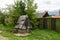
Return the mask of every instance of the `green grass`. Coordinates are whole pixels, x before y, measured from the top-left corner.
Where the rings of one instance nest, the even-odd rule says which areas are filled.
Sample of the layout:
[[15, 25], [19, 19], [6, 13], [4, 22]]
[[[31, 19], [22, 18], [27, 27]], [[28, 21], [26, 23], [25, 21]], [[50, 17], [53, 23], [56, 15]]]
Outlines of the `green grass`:
[[2, 24], [0, 24], [0, 30], [10, 30], [14, 28], [13, 26], [5, 26]]
[[[8, 31], [4, 31], [1, 33], [0, 34], [1, 35], [5, 37], [9, 38], [9, 40], [60, 40], [60, 33], [53, 31], [51, 31], [45, 30], [36, 29], [31, 31], [31, 35], [30, 36], [22, 37], [18, 37], [16, 36], [12, 33]], [[1, 25], [0, 28], [1, 30]], [[7, 29], [7, 28], [6, 27], [6, 29]]]
[[56, 31], [52, 31], [42, 30], [37, 29], [32, 31], [31, 30], [31, 35], [30, 36], [22, 37], [18, 37], [7, 31], [5, 31], [1, 33], [0, 34], [5, 37], [7, 37], [11, 40], [60, 40], [60, 33], [54, 32]]

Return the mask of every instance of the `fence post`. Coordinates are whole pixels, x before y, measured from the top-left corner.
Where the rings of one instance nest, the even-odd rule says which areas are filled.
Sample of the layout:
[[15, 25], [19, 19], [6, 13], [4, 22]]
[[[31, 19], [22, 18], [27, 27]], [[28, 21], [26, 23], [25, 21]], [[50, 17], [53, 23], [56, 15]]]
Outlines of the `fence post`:
[[47, 29], [47, 22], [46, 18], [43, 18], [43, 28], [46, 29]]
[[60, 32], [60, 18], [56, 18], [56, 31]]
[[56, 30], [56, 18], [52, 18], [51, 21], [51, 28], [52, 30]]

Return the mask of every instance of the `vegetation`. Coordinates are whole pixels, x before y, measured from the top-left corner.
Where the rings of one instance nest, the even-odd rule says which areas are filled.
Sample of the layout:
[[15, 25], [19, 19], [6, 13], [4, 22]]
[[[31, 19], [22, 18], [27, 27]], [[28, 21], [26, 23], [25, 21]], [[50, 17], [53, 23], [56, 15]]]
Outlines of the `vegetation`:
[[[54, 32], [56, 31], [52, 31], [44, 30], [36, 29], [31, 31], [31, 35], [30, 36], [22, 37], [18, 37], [14, 35], [15, 34], [8, 32], [10, 31], [4, 31], [1, 33], [0, 34], [1, 35], [8, 38], [10, 40], [60, 40], [60, 33]], [[7, 27], [7, 29], [8, 29], [8, 28]]]
[[18, 19], [21, 15], [28, 15], [30, 22], [33, 27], [36, 27], [37, 23], [36, 14], [35, 15], [37, 6], [36, 4], [33, 4], [34, 0], [22, 0], [24, 1], [20, 0], [21, 1], [17, 0], [16, 1], [14, 6], [13, 4], [12, 8], [10, 7], [8, 7], [10, 19], [12, 17], [13, 20], [14, 18], [14, 24], [15, 26]]
[[4, 16], [2, 12], [1, 11], [0, 9], [0, 24], [3, 23], [4, 25]]
[[[60, 40], [60, 33], [56, 32], [56, 31], [40, 30], [40, 29], [31, 30], [31, 35], [30, 36], [26, 36], [26, 37], [18, 37], [14, 35], [13, 33], [10, 33], [10, 31], [8, 31], [12, 29], [10, 25], [9, 27], [5, 26], [3, 24], [0, 24], [0, 31], [2, 31], [0, 34], [1, 35], [8, 38], [9, 40]], [[10, 28], [9, 28], [10, 27]]]
[[[7, 37], [11, 40], [60, 40], [60, 33], [54, 32], [56, 31], [50, 31], [52, 30], [49, 31], [45, 30], [35, 29], [36, 27], [37, 29], [37, 23], [38, 25], [36, 17], [37, 16], [36, 13], [37, 4], [33, 4], [34, 0], [16, 0], [15, 5], [10, 6], [9, 5], [7, 9], [9, 10], [8, 14], [4, 14], [1, 10], [0, 13], [0, 31], [4, 31], [1, 33], [0, 34], [1, 35]], [[18, 37], [16, 36], [11, 33], [10, 32], [11, 28], [12, 30], [16, 24], [16, 23], [18, 19], [21, 15], [28, 15], [29, 19], [30, 22], [33, 28], [34, 29], [36, 30], [32, 30], [31, 33], [31, 35], [27, 37]], [[40, 24], [41, 29], [43, 25], [42, 24], [44, 23], [41, 24], [41, 22], [43, 22], [43, 19], [41, 20], [40, 21], [41, 26]], [[47, 26], [50, 27], [49, 24], [49, 22], [47, 22]], [[58, 26], [59, 32], [60, 30], [60, 29], [59, 30], [60, 26], [59, 28]], [[47, 18], [49, 18], [48, 16]], [[57, 24], [59, 24], [58, 22]]]
[[35, 15], [37, 6], [36, 4], [33, 4], [34, 0], [17, 0], [14, 2], [15, 4], [16, 5], [8, 6], [9, 7], [5, 9], [9, 10], [8, 14], [4, 14], [8, 12], [2, 13], [2, 11], [0, 11], [0, 23], [5, 25], [6, 26], [10, 26], [8, 25], [13, 26], [15, 26], [18, 19], [21, 15], [28, 15], [31, 25], [35, 28], [37, 24], [37, 22], [35, 21], [37, 21], [36, 17], [36, 13]]

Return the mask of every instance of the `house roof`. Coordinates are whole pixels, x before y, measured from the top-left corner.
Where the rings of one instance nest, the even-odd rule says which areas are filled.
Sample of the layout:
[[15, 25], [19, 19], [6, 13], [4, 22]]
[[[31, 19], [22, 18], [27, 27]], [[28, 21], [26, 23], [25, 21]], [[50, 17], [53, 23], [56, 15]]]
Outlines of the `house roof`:
[[43, 18], [44, 15], [49, 13], [43, 12], [42, 13], [38, 13], [37, 19], [38, 18]]
[[60, 18], [60, 16], [52, 16], [52, 18]]
[[46, 13], [38, 13], [38, 18], [42, 18], [45, 14]]

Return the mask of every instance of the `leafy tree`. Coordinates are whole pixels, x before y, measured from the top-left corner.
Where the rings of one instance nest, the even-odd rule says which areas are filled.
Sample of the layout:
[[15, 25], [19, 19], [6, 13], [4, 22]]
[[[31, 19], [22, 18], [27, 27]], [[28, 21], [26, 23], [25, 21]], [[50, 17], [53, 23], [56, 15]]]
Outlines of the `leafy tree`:
[[14, 20], [15, 25], [20, 15], [25, 15], [25, 4], [21, 1], [17, 1], [16, 0], [15, 5], [11, 6], [13, 7], [10, 6], [9, 5], [7, 9], [9, 10], [9, 16], [11, 16]]
[[[24, 15], [28, 15], [29, 17], [30, 22], [33, 27], [36, 27], [37, 22], [36, 21], [36, 14], [35, 16], [37, 5], [33, 3], [35, 1], [33, 0], [16, 0], [15, 5], [11, 6], [13, 7], [9, 9], [10, 16], [12, 16], [12, 19], [13, 17], [15, 21], [14, 22], [16, 23], [19, 17], [19, 16]], [[10, 10], [11, 9], [13, 10]]]
[[5, 15], [4, 20], [5, 25], [8, 26], [13, 26], [14, 24], [14, 20], [11, 16], [7, 15]]
[[26, 0], [24, 1], [26, 5], [26, 12], [29, 17], [31, 25], [34, 27], [32, 28], [35, 28], [37, 24], [36, 13], [35, 15], [36, 12], [37, 4], [32, 3], [35, 1], [33, 0]]
[[0, 23], [2, 24], [3, 23], [4, 25], [4, 15], [0, 9]]

